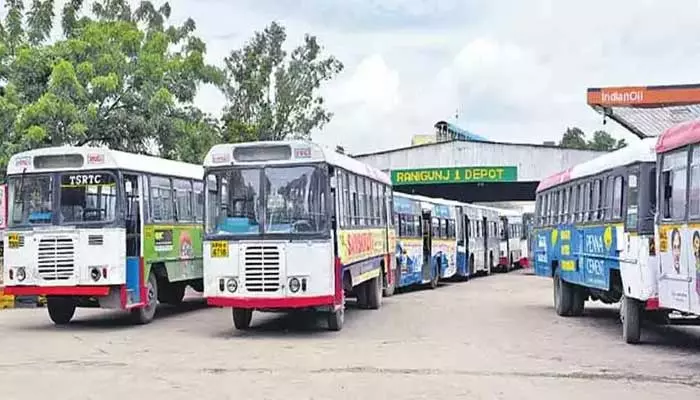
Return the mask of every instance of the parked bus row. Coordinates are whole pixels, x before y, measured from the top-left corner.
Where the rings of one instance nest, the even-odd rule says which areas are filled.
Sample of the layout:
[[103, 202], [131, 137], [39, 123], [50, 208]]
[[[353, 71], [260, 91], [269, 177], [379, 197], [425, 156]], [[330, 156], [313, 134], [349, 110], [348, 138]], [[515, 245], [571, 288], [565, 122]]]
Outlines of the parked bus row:
[[677, 317], [690, 316], [697, 320], [700, 308], [700, 122], [690, 122], [670, 128], [657, 138], [647, 138], [564, 171], [541, 182], [537, 190], [534, 238], [532, 245], [536, 275], [553, 277], [554, 304], [557, 314], [564, 316], [578, 316], [582, 314], [586, 300], [597, 300], [610, 304], [619, 302], [623, 338], [628, 343], [639, 343], [642, 321], [667, 324], [676, 321]]
[[154, 318], [157, 303], [180, 304], [187, 286], [203, 293], [209, 305], [232, 308], [234, 325], [241, 330], [250, 326], [253, 310], [268, 311], [311, 308], [325, 313], [331, 330], [340, 330], [344, 323], [345, 297], [356, 297], [359, 308], [380, 309], [383, 296], [391, 296], [397, 288], [425, 284], [434, 288], [441, 279], [489, 274], [501, 263], [507, 269], [523, 260], [521, 221], [492, 208], [393, 192], [386, 173], [336, 151], [306, 141], [220, 144], [210, 150], [201, 166], [100, 148], [80, 147], [58, 147], [33, 150], [14, 155], [7, 166], [8, 206], [4, 245], [6, 294], [46, 296], [50, 318], [57, 324], [68, 324], [78, 307], [96, 307], [129, 310], [136, 323], [148, 323]]

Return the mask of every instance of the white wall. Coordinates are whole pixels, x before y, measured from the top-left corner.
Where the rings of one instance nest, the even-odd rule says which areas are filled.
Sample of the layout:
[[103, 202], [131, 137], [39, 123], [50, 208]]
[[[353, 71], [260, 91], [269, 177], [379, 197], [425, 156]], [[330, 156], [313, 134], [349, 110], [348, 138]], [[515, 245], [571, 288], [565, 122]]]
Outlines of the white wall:
[[568, 168], [574, 165], [594, 158], [604, 153], [596, 151], [564, 149], [553, 147], [519, 144], [509, 144], [459, 141], [403, 148], [379, 153], [354, 155], [354, 157], [378, 168], [384, 170], [449, 167], [476, 166], [517, 166], [518, 181], [537, 181]]

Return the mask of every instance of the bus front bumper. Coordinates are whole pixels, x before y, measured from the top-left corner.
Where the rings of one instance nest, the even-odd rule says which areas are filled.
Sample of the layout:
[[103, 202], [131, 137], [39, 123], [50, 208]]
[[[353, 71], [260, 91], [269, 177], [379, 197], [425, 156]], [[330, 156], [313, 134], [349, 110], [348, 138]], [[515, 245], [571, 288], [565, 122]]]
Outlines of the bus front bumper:
[[5, 294], [20, 296], [87, 296], [96, 297], [109, 295], [110, 291], [110, 286], [5, 286], [4, 290]]
[[335, 297], [332, 295], [324, 296], [300, 297], [265, 298], [255, 297], [208, 297], [207, 302], [209, 306], [228, 307], [246, 309], [294, 309], [315, 307], [328, 306], [333, 306], [335, 303]]

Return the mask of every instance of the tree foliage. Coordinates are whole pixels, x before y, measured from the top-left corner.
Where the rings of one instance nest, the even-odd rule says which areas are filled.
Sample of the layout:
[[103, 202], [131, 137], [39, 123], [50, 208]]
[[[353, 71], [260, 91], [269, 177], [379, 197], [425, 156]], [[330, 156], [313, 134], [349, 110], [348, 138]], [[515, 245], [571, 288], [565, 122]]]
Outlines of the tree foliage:
[[[0, 22], [0, 133], [3, 145], [0, 149], [0, 167], [3, 171], [10, 155], [31, 148], [61, 145], [105, 145], [113, 149], [155, 154], [198, 164], [211, 146], [222, 141], [277, 140], [289, 137], [309, 137], [312, 130], [323, 127], [332, 117], [318, 92], [322, 83], [332, 78], [342, 70], [342, 64], [332, 56], [324, 56], [315, 36], [306, 35], [302, 44], [288, 54], [283, 48], [286, 37], [285, 28], [274, 22], [225, 59], [225, 68], [218, 68], [205, 63], [206, 45], [196, 34], [196, 24], [191, 18], [178, 25], [170, 23], [171, 7], [167, 2], [157, 6], [151, 1], [142, 1], [134, 8], [129, 0], [64, 0], [59, 10], [54, 0], [4, 0], [4, 17]], [[227, 100], [221, 120], [209, 115], [193, 105], [201, 84], [212, 84], [222, 90]], [[60, 37], [48, 37], [58, 31]]]
[[205, 43], [194, 34], [196, 24], [190, 19], [178, 26], [168, 24], [171, 10], [167, 2], [158, 8], [146, 0], [133, 10], [127, 0], [105, 0], [92, 3], [92, 16], [87, 16], [82, 0], [69, 0], [62, 9], [61, 18], [62, 37], [48, 44], [48, 39], [55, 19], [53, 0], [33, 0], [26, 13], [21, 0], [11, 0], [6, 4], [7, 12], [0, 38], [0, 82], [5, 82], [5, 95], [0, 98], [0, 116], [5, 144], [11, 143], [10, 149], [3, 149], [6, 163], [7, 153], [32, 148], [65, 144], [103, 144], [111, 148], [135, 152], [148, 152], [154, 148], [163, 156], [181, 158], [188, 161], [201, 162], [201, 156], [192, 154], [192, 148], [180, 149], [178, 145], [193, 142], [193, 137], [204, 136], [202, 142], [212, 143], [218, 140], [216, 122], [192, 105], [199, 85], [205, 83], [223, 84], [223, 72], [204, 62]]
[[240, 49], [232, 52], [225, 60], [225, 71], [228, 83], [224, 89], [228, 103], [223, 116], [224, 128], [224, 138], [231, 142], [247, 140], [279, 140], [292, 137], [297, 138], [308, 138], [313, 129], [320, 128], [330, 121], [332, 114], [324, 106], [324, 99], [318, 92], [323, 82], [330, 80], [343, 70], [343, 64], [332, 56], [325, 57], [315, 36], [306, 35], [303, 43], [288, 54], [283, 48], [286, 38], [285, 28], [274, 21], [261, 32], [256, 32], [253, 38]]
[[591, 140], [587, 140], [584, 132], [579, 127], [574, 127], [572, 128], [567, 128], [560, 141], [559, 146], [565, 148], [585, 150], [608, 151], [616, 150], [626, 146], [627, 144], [624, 139], [616, 140], [608, 133], [602, 130], [595, 131]]

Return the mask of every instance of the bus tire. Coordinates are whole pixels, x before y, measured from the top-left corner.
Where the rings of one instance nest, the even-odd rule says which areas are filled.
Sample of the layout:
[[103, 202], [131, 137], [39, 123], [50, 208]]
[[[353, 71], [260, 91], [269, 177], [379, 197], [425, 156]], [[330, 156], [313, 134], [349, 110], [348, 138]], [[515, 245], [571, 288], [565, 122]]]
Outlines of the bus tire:
[[574, 316], [582, 316], [585, 308], [585, 302], [588, 296], [586, 295], [588, 294], [586, 289], [581, 287], [575, 287], [573, 297], [571, 315]]
[[252, 319], [252, 315], [253, 311], [252, 309], [248, 309], [232, 308], [232, 315], [234, 327], [239, 330], [245, 330], [249, 329]]
[[327, 317], [328, 329], [332, 331], [338, 331], [342, 330], [344, 323], [344, 306], [341, 306], [340, 308], [334, 311], [328, 312]]
[[70, 297], [49, 296], [47, 299], [47, 307], [50, 319], [54, 322], [55, 325], [65, 325], [69, 323], [73, 317], [76, 309], [76, 303], [74, 299]]
[[368, 291], [368, 280], [356, 286], [353, 290], [355, 295], [357, 299], [357, 304], [358, 308], [363, 309], [368, 308], [369, 301], [368, 296], [369, 296]]
[[161, 289], [158, 300], [162, 303], [173, 305], [177, 305], [181, 304], [184, 298], [187, 285], [183, 282], [172, 282], [174, 283], [165, 284]]
[[474, 255], [473, 253], [469, 255], [468, 268], [468, 277], [471, 278], [475, 275], [474, 260]]
[[435, 289], [438, 287], [440, 275], [439, 259], [438, 259], [434, 268], [433, 269], [433, 273], [430, 281], [429, 284], [430, 289]]
[[383, 281], [385, 282], [386, 286], [383, 290], [383, 296], [386, 297], [391, 297], [395, 292], [395, 284], [396, 280], [395, 279], [390, 283], [388, 282], [389, 278], [389, 274], [383, 274]]
[[622, 324], [622, 336], [626, 343], [631, 344], [636, 344], [640, 342], [641, 332], [641, 325], [642, 303], [635, 299], [623, 295], [621, 300], [620, 311], [620, 317]]
[[146, 291], [146, 299], [147, 303], [145, 307], [136, 308], [131, 310], [131, 316], [134, 322], [138, 324], [148, 324], [154, 319], [158, 303], [158, 281], [154, 273], [152, 272], [149, 274]]
[[568, 316], [572, 313], [574, 298], [574, 289], [570, 283], [564, 281], [561, 277], [559, 268], [556, 268], [554, 274], [553, 280], [554, 292], [554, 304], [556, 313], [560, 316]]
[[367, 299], [367, 305], [369, 309], [376, 310], [381, 308], [382, 298], [382, 284], [383, 280], [381, 275], [380, 275], [372, 279], [371, 279], [365, 283], [366, 287]]

